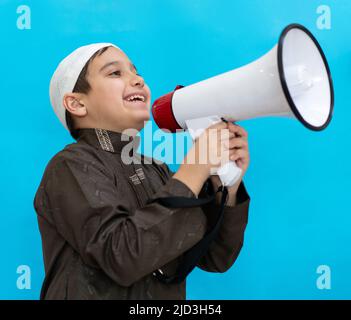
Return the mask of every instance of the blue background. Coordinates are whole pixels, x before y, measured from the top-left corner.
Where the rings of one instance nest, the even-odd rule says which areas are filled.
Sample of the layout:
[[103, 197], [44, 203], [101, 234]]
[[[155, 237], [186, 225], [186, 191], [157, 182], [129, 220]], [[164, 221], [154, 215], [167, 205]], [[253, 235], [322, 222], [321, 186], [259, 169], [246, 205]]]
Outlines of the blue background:
[[[1, 135], [1, 191], [2, 221], [0, 225], [1, 258], [0, 269], [0, 299], [38, 299], [44, 272], [40, 236], [33, 204], [33, 198], [46, 165], [52, 156], [73, 140], [55, 117], [50, 105], [48, 93], [49, 80], [59, 61], [79, 46], [94, 42], [112, 42], [121, 47], [135, 64], [152, 90], [153, 100], [180, 84], [187, 85], [246, 64], [260, 57], [275, 45], [282, 29], [289, 23], [298, 22], [310, 29], [325, 50], [333, 76], [336, 100], [333, 120], [328, 128], [321, 132], [311, 132], [295, 120], [267, 118], [249, 120], [238, 123], [248, 130], [251, 162], [244, 180], [251, 197], [249, 219], [244, 246], [238, 259], [230, 270], [223, 274], [211, 274], [196, 269], [187, 280], [187, 299], [351, 299], [350, 204], [350, 126], [351, 112], [349, 108], [351, 32], [350, 23], [351, 1], [254, 0], [222, 1], [197, 0], [187, 1], [115, 1], [86, 1], [82, 0], [30, 1], [0, 0], [1, 66], [1, 105], [3, 117]], [[324, 4], [331, 6], [331, 30], [317, 29], [317, 7]], [[318, 266], [324, 264], [331, 268], [331, 290], [319, 290], [316, 285]], [[19, 265], [28, 265], [31, 269], [31, 290], [19, 290], [16, 285], [18, 275], [16, 271]], [[16, 25], [19, 14], [15, 10], [23, 3], [31, 8], [31, 30], [19, 30]]]

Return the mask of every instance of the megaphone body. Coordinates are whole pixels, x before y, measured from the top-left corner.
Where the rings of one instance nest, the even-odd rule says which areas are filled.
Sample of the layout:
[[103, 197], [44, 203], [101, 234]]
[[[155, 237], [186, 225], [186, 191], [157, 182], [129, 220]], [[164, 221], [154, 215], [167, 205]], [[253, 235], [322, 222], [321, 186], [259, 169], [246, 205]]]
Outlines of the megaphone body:
[[[221, 121], [221, 117], [230, 121], [237, 121], [268, 116], [293, 118], [298, 120], [311, 130], [319, 131], [327, 127], [332, 117], [334, 98], [333, 87], [329, 67], [322, 49], [312, 34], [303, 26], [296, 24], [291, 24], [284, 29], [277, 44], [266, 54], [259, 59], [247, 65], [185, 87], [177, 86], [175, 90], [161, 97], [154, 102], [152, 109], [154, 120], [161, 129], [165, 129], [175, 132], [180, 128], [198, 134], [191, 136], [195, 139], [201, 132], [200, 127], [204, 130], [212, 124]], [[234, 184], [240, 176], [241, 171], [232, 160], [223, 166], [217, 172], [223, 185], [230, 186]]]

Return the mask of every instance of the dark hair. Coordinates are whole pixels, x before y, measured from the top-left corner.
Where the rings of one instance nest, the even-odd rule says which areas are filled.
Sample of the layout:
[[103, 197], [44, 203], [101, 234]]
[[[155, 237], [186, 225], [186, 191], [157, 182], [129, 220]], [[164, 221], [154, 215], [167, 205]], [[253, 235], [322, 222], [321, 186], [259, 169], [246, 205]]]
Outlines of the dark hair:
[[[105, 52], [111, 46], [107, 46], [100, 49], [92, 55], [90, 59], [87, 62], [80, 73], [75, 85], [73, 89], [73, 93], [81, 93], [88, 94], [91, 89], [91, 87], [86, 77], [88, 72], [88, 68], [90, 64], [95, 58], [95, 57], [99, 56]], [[71, 113], [66, 109], [65, 113], [66, 119], [66, 123], [72, 137], [77, 141], [79, 128], [75, 128], [74, 118], [73, 117]]]

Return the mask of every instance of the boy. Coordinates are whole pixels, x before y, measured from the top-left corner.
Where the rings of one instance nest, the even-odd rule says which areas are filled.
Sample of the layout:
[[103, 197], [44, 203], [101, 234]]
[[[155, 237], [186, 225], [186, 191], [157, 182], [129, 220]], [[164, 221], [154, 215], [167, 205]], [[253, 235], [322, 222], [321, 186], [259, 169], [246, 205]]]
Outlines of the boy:
[[[46, 168], [34, 200], [42, 240], [45, 269], [45, 277], [41, 292], [40, 299], [186, 299], [185, 282], [166, 284], [155, 277], [155, 270], [160, 270], [165, 274], [171, 274], [175, 272], [183, 253], [199, 242], [213, 221], [219, 207], [217, 202], [194, 208], [171, 208], [151, 200], [169, 196], [194, 198], [213, 194], [213, 189], [220, 185], [218, 177], [209, 175], [212, 169], [220, 164], [182, 163], [176, 174], [171, 173], [166, 164], [158, 164], [151, 160], [125, 164], [122, 156], [124, 147], [130, 142], [137, 143], [137, 137], [123, 133], [127, 129], [141, 130], [150, 116], [150, 90], [125, 53], [111, 43], [97, 43], [78, 48], [59, 64], [50, 82], [50, 99], [55, 112], [61, 122], [77, 141], [68, 145], [51, 159]], [[250, 199], [241, 180], [229, 190], [222, 224], [217, 237], [196, 266], [210, 272], [223, 272], [229, 269], [238, 255], [242, 246]], [[208, 153], [221, 155], [220, 144], [225, 143], [229, 154], [245, 172], [249, 162], [247, 134], [241, 127], [223, 122], [210, 128], [217, 131], [228, 129], [231, 133], [225, 138], [210, 142]], [[208, 129], [195, 142], [186, 157], [197, 158], [202, 151], [199, 147], [200, 140], [208, 140]], [[144, 161], [145, 156], [135, 153], [132, 149], [128, 155]]]

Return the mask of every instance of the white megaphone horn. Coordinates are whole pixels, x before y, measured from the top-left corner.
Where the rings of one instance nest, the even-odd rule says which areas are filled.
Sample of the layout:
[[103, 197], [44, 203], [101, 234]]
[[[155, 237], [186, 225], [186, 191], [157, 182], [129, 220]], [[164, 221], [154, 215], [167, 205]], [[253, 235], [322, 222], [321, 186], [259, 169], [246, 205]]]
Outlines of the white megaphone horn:
[[[222, 118], [237, 121], [266, 116], [285, 117], [297, 119], [309, 129], [317, 131], [325, 129], [328, 125], [332, 117], [334, 102], [333, 86], [328, 64], [320, 45], [310, 31], [300, 24], [290, 24], [282, 31], [278, 43], [266, 54], [259, 59], [247, 65], [185, 87], [177, 86], [175, 90], [157, 99], [152, 106], [152, 112], [154, 120], [159, 127], [174, 132], [181, 129], [199, 133], [199, 128], [205, 129]], [[229, 161], [217, 171], [223, 185], [231, 186], [240, 178], [241, 170], [234, 161]]]

